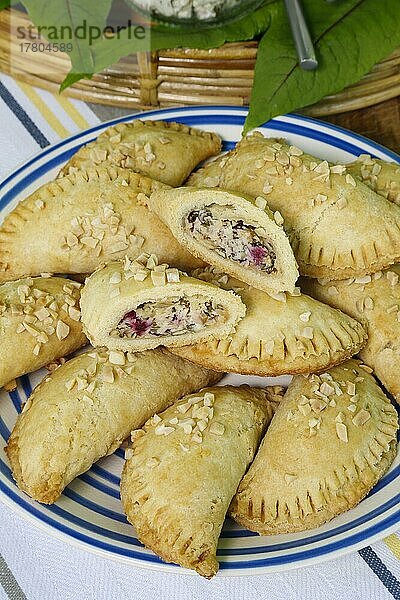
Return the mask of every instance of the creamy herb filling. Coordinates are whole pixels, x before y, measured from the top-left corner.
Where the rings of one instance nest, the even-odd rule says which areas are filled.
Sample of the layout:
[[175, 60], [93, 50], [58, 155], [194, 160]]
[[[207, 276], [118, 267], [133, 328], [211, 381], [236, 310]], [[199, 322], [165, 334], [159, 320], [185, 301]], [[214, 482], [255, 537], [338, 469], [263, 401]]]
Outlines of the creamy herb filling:
[[226, 208], [218, 205], [210, 205], [210, 207], [191, 211], [187, 216], [184, 223], [184, 228], [198, 241], [202, 242], [207, 248], [212, 250], [224, 258], [231, 260], [245, 266], [251, 267], [269, 274], [275, 272], [276, 254], [271, 243], [259, 232], [260, 228], [255, 225], [248, 224], [234, 216], [227, 218]]
[[217, 17], [223, 11], [227, 11], [239, 4], [243, 0], [134, 0], [134, 3], [139, 7], [148, 11], [167, 17], [175, 17], [185, 19], [197, 18], [201, 20], [208, 20]]
[[134, 338], [141, 337], [159, 337], [172, 335], [176, 336], [199, 331], [224, 319], [225, 312], [223, 307], [211, 300], [206, 300], [202, 297], [193, 296], [189, 298], [185, 297], [178, 298], [174, 301], [162, 302], [150, 302], [142, 303], [133, 310], [125, 314], [112, 334], [122, 337]]

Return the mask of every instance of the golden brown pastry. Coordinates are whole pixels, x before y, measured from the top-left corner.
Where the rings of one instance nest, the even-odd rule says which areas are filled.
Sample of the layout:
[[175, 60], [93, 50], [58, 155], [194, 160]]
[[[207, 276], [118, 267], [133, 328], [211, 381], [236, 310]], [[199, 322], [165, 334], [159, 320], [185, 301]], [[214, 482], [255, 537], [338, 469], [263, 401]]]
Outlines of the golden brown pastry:
[[169, 228], [174, 236], [189, 252], [210, 264], [258, 289], [276, 292], [293, 291], [298, 275], [297, 265], [287, 237], [282, 228], [283, 220], [280, 215], [273, 215], [267, 206], [266, 200], [261, 195], [255, 199], [220, 190], [201, 189], [188, 187], [176, 189], [155, 191], [151, 196], [149, 206]]
[[195, 363], [225, 372], [233, 372], [263, 376], [315, 372], [326, 369], [345, 360], [358, 352], [366, 342], [366, 333], [361, 324], [343, 313], [304, 295], [280, 294], [274, 297], [217, 273], [211, 269], [194, 271], [196, 276], [235, 290], [246, 306], [246, 315], [238, 324], [235, 330], [226, 339], [170, 349], [175, 353]]
[[9, 440], [6, 450], [17, 486], [34, 499], [44, 503], [53, 503], [59, 497], [66, 485], [76, 477], [90, 468], [95, 461], [114, 452], [133, 429], [139, 427], [153, 414], [164, 409], [182, 396], [218, 380], [220, 376], [190, 364], [161, 349], [135, 354], [127, 354], [97, 348], [70, 360], [46, 377], [34, 390], [17, 421]]
[[317, 527], [358, 504], [385, 473], [396, 456], [397, 448], [396, 434], [398, 427], [397, 412], [371, 375], [363, 369], [359, 362], [353, 360], [334, 368], [325, 374], [295, 377], [278, 408], [253, 463], [241, 483], [230, 509], [232, 517], [245, 527], [262, 534], [270, 535], [295, 532]]
[[0, 284], [0, 387], [22, 375], [36, 370], [59, 358], [67, 355], [85, 344], [87, 340], [81, 329], [79, 301], [81, 285], [73, 281], [56, 277], [36, 277]]
[[201, 575], [210, 579], [219, 570], [216, 555], [218, 540], [228, 507], [241, 479], [254, 456], [261, 437], [273, 414], [275, 407], [275, 395], [267, 389], [225, 386], [204, 389], [197, 394], [187, 396], [160, 415], [156, 415], [146, 423], [143, 429], [133, 433], [133, 448], [126, 451], [126, 460], [121, 481], [121, 498], [127, 518], [134, 526], [139, 539], [163, 559], [197, 571]]
[[179, 123], [171, 123], [160, 121], [144, 121], [136, 120], [129, 123], [121, 123], [109, 128], [94, 141], [82, 147], [69, 161], [63, 168], [61, 173], [66, 174], [76, 167], [80, 169], [93, 165], [98, 165], [106, 161], [115, 166], [127, 168], [173, 186], [181, 185], [195, 167], [204, 160], [218, 153], [221, 147], [221, 141], [218, 135], [189, 127]]
[[209, 340], [214, 338], [223, 339], [233, 330], [238, 322], [245, 315], [245, 306], [239, 297], [232, 291], [226, 291], [209, 283], [188, 276], [167, 264], [159, 264], [156, 256], [144, 255], [143, 262], [129, 260], [113, 262], [98, 270], [88, 278], [84, 287], [81, 300], [82, 316], [85, 331], [93, 345], [133, 352], [153, 348], [162, 345], [167, 347], [178, 346]]
[[330, 282], [319, 280], [303, 279], [301, 284], [303, 289], [312, 296], [331, 306], [342, 310], [364, 324], [368, 334], [368, 342], [359, 354], [363, 361], [370, 366], [389, 392], [400, 402], [400, 285], [399, 281], [400, 271], [400, 265], [395, 265], [388, 270], [360, 278], [342, 281]]
[[142, 252], [157, 252], [162, 261], [168, 261], [185, 270], [197, 266], [201, 263], [179, 246], [167, 227], [148, 209], [146, 203], [151, 192], [164, 185], [126, 170], [102, 166], [87, 168], [46, 184], [17, 205], [0, 226], [0, 281], [12, 280], [25, 275], [36, 275], [42, 272], [63, 273], [91, 273], [101, 264], [127, 255], [134, 259]]
[[359, 178], [368, 186], [380, 195], [383, 196], [395, 204], [400, 205], [400, 164], [389, 162], [374, 158], [369, 155], [361, 154], [355, 162], [346, 165], [348, 172]]
[[281, 140], [267, 139], [257, 132], [239, 142], [233, 151], [193, 175], [188, 181], [189, 185], [199, 187], [218, 187], [248, 194], [254, 197], [264, 195], [271, 211], [279, 211], [283, 216], [285, 229], [289, 237], [301, 273], [308, 276], [335, 279], [362, 276], [387, 267], [400, 260], [400, 209], [377, 194], [359, 180], [348, 173], [344, 165], [333, 165], [309, 155]]

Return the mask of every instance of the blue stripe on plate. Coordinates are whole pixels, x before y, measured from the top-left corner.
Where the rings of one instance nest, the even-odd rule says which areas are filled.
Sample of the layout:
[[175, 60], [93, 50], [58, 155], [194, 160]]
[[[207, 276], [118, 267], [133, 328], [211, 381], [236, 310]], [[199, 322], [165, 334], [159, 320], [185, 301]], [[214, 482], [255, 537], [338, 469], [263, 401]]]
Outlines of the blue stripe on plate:
[[111, 496], [115, 498], [120, 499], [120, 495], [119, 490], [117, 490], [100, 482], [88, 474], [90, 472], [87, 472], [79, 476], [79, 479], [84, 482], [105, 494]]
[[[370, 536], [395, 524], [400, 517], [400, 511], [379, 524], [333, 544], [311, 550], [304, 551], [293, 555], [288, 554], [278, 557], [272, 557], [248, 561], [232, 561], [220, 563], [220, 569], [227, 569], [254, 568], [301, 561], [316, 556], [323, 555], [347, 546], [359, 543]], [[92, 546], [121, 555], [139, 559], [143, 561], [162, 564], [161, 560], [154, 555], [138, 553], [131, 549], [115, 546], [93, 538], [79, 532], [40, 512], [8, 488], [0, 480], [0, 488], [7, 496], [32, 514], [56, 529]], [[48, 508], [62, 517], [62, 509], [54, 505]], [[133, 538], [129, 538], [128, 544], [142, 545]], [[128, 537], [111, 531], [112, 537]], [[89, 523], [91, 531], [95, 532], [96, 526]], [[74, 516], [71, 522], [83, 521]]]
[[400, 583], [388, 569], [371, 547], [367, 547], [360, 550], [359, 553], [364, 560], [383, 584], [396, 600], [400, 600]]
[[[336, 535], [342, 534], [379, 516], [397, 504], [400, 500], [400, 494], [399, 494], [368, 513], [349, 523], [333, 529], [307, 538], [303, 540], [297, 540], [274, 545], [273, 548], [277, 551], [311, 544], [315, 542], [326, 540]], [[112, 520], [122, 522], [126, 521], [122, 514], [109, 510], [90, 500], [84, 497], [67, 487], [64, 491], [64, 495], [76, 503], [85, 507]], [[267, 551], [267, 547], [262, 546], [255, 548], [247, 548], [220, 550], [221, 556], [226, 555], [239, 555], [249, 553], [259, 553]], [[9, 481], [13, 483], [11, 472], [8, 466], [0, 459], [0, 469], [6, 476]], [[244, 537], [252, 537], [252, 535], [239, 535], [237, 531], [228, 533], [236, 533], [235, 537], [231, 535], [226, 535], [228, 532], [223, 532], [221, 538]], [[98, 527], [98, 532], [106, 537], [113, 533], [109, 530]], [[81, 528], [91, 529], [91, 523], [82, 520]], [[66, 513], [71, 519], [78, 519], [78, 517], [70, 513]], [[55, 504], [48, 507], [50, 511], [55, 507], [60, 508]], [[248, 532], [243, 531], [244, 534]]]

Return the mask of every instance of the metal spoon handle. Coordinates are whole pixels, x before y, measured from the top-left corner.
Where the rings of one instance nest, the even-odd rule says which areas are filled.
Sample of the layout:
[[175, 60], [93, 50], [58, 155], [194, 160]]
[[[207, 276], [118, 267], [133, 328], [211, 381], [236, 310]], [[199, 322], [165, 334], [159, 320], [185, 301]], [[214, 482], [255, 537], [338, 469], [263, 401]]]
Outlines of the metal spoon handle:
[[300, 0], [285, 0], [285, 4], [294, 41], [298, 55], [301, 68], [308, 70], [312, 70], [318, 68], [318, 62], [316, 58], [314, 48], [306, 21], [305, 20]]

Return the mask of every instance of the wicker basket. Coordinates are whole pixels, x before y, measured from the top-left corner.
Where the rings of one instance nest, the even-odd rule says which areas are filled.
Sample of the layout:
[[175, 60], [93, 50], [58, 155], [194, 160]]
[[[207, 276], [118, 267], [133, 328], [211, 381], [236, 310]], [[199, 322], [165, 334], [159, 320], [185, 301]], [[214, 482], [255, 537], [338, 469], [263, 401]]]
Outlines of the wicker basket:
[[[82, 80], [64, 92], [69, 96], [92, 102], [132, 109], [201, 104], [220, 104], [242, 106], [249, 103], [252, 86], [257, 49], [257, 41], [226, 44], [220, 48], [209, 50], [181, 49], [132, 54], [98, 74], [94, 75], [92, 80]], [[68, 55], [64, 53], [20, 51], [21, 40], [16, 37], [16, 28], [29, 26], [30, 22], [26, 14], [14, 9], [0, 11], [0, 70], [22, 81], [56, 92], [70, 67]], [[322, 101], [304, 110], [308, 115], [319, 116], [330, 115], [369, 106], [400, 95], [400, 49], [379, 63], [359, 82], [334, 95], [325, 97]]]

